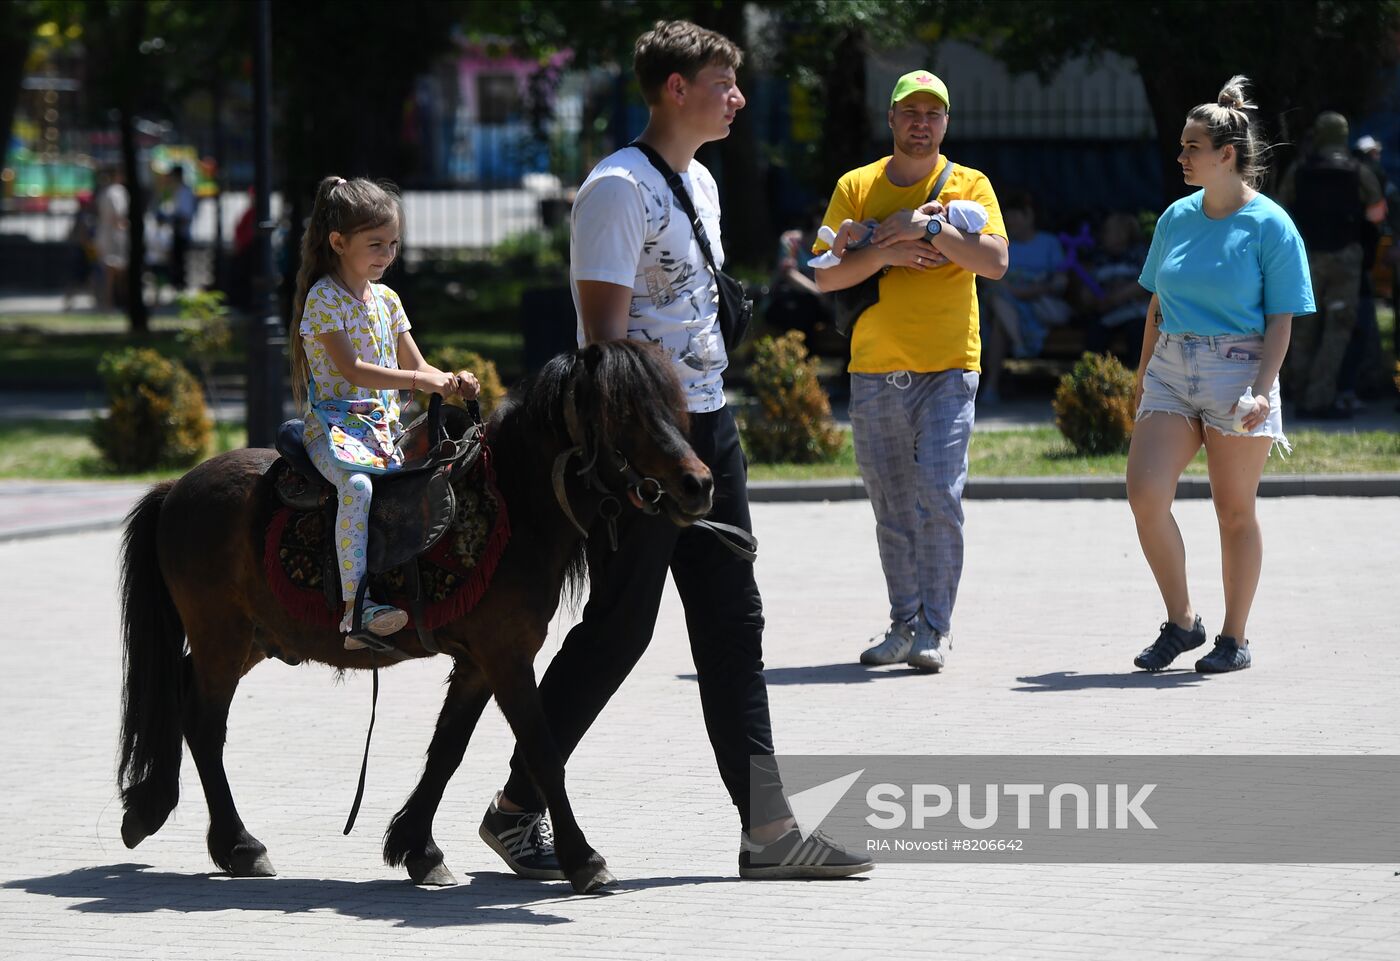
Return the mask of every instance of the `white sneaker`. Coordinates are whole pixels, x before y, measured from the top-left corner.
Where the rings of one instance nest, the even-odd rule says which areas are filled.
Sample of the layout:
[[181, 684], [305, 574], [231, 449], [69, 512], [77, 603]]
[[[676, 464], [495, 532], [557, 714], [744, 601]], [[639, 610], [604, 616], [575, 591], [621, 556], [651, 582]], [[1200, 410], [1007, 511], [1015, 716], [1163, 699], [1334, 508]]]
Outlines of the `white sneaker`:
[[905, 662], [914, 646], [915, 634], [913, 627], [906, 622], [892, 621], [890, 625], [879, 642], [865, 650], [860, 656], [860, 663], [869, 666], [884, 666]]
[[907, 663], [918, 670], [930, 673], [937, 673], [946, 665], [946, 657], [951, 648], [951, 636], [941, 634], [926, 625], [921, 625], [907, 658]]
[[[379, 637], [387, 637], [401, 630], [407, 626], [409, 618], [407, 613], [390, 605], [380, 604], [367, 597], [363, 613], [362, 630]], [[353, 611], [348, 611], [340, 624], [340, 631], [345, 634], [344, 650], [361, 650], [372, 646], [350, 633]]]

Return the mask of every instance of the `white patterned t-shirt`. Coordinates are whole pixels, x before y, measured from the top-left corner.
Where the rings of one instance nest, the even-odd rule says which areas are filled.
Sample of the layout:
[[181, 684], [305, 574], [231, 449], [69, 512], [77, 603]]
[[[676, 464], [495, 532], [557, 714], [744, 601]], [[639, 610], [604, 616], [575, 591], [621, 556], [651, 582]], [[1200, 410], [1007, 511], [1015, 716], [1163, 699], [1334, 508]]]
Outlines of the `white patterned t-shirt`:
[[[675, 364], [691, 412], [712, 412], [724, 406], [722, 375], [728, 362], [718, 321], [718, 290], [684, 209], [677, 203], [664, 177], [637, 147], [623, 148], [599, 162], [580, 188], [572, 210], [570, 282], [577, 312], [579, 305], [577, 281], [600, 281], [632, 289], [627, 337], [661, 344]], [[692, 161], [688, 170], [680, 175], [704, 226], [717, 266], [724, 266], [718, 191], [711, 173], [697, 161]], [[585, 341], [581, 318], [577, 334], [580, 345]]]
[[[386, 285], [370, 284], [373, 295], [368, 303], [362, 302], [326, 276], [314, 283], [308, 292], [298, 331], [304, 343], [312, 384], [309, 391], [312, 402], [329, 399], [386, 399], [390, 425], [397, 431], [400, 423], [399, 392], [374, 390], [355, 386], [342, 377], [317, 336], [338, 331], [346, 333], [357, 356], [368, 364], [397, 367], [397, 338], [411, 327], [398, 295]], [[318, 417], [306, 416], [304, 438], [308, 443], [323, 433]]]

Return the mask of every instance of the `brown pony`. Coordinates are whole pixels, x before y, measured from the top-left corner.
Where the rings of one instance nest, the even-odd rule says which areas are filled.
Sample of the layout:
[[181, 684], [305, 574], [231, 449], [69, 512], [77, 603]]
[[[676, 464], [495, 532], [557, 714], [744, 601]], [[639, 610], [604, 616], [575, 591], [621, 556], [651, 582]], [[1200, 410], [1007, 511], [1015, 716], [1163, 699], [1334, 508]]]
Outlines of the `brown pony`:
[[[499, 489], [509, 513], [511, 534], [488, 590], [469, 614], [437, 630], [437, 641], [455, 661], [421, 779], [385, 834], [385, 861], [406, 867], [415, 884], [454, 883], [432, 834], [432, 820], [485, 704], [493, 694], [554, 817], [559, 860], [576, 892], [590, 891], [612, 879], [603, 858], [588, 845], [566, 798], [563, 762], [547, 727], [534, 680], [533, 665], [565, 586], [577, 587], [584, 571], [582, 529], [626, 505], [659, 507], [681, 526], [703, 517], [711, 506], [712, 477], [684, 438], [689, 419], [672, 365], [652, 346], [617, 340], [556, 357], [493, 417], [487, 431]], [[125, 662], [119, 780], [124, 810], [122, 840], [132, 848], [161, 827], [177, 802], [183, 737], [197, 766], [212, 819], [207, 840], [212, 860], [232, 876], [273, 876], [265, 846], [246, 830], [233, 801], [222, 759], [229, 706], [240, 679], [272, 652], [288, 660], [314, 660], [341, 669], [368, 669], [385, 661], [368, 651], [345, 651], [340, 633], [294, 620], [273, 595], [263, 575], [264, 536], [275, 502], [266, 473], [276, 454], [266, 449], [243, 449], [214, 457], [175, 481], [153, 486], [128, 516], [123, 548], [122, 591]], [[410, 629], [391, 640], [412, 657], [429, 656]], [[557, 470], [575, 454], [593, 471]]]

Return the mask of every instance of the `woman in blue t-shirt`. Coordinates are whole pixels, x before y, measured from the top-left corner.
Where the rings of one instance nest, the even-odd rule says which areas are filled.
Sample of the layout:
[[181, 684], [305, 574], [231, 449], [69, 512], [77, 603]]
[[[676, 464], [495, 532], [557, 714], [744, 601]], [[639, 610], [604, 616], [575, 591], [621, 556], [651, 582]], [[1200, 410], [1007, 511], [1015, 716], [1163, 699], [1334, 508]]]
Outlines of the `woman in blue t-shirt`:
[[1306, 255], [1301, 238], [1283, 208], [1256, 191], [1263, 174], [1261, 141], [1253, 128], [1243, 90], [1247, 78], [1236, 76], [1221, 90], [1216, 103], [1198, 105], [1187, 114], [1179, 158], [1186, 183], [1203, 189], [1170, 205], [1159, 220], [1139, 282], [1151, 293], [1136, 381], [1137, 420], [1127, 465], [1127, 490], [1142, 547], [1166, 606], [1167, 617], [1156, 640], [1133, 661], [1145, 671], [1162, 671], [1180, 653], [1203, 645], [1207, 633], [1191, 602], [1187, 585], [1184, 542], [1170, 510], [1182, 471], [1204, 443], [1221, 538], [1226, 616], [1212, 652], [1196, 662], [1196, 671], [1223, 672], [1249, 668], [1252, 659], [1244, 630], [1262, 567], [1262, 540], [1254, 508], [1262, 470], [1273, 445], [1289, 450], [1283, 431], [1277, 375], [1288, 347], [1292, 317], [1315, 310]]

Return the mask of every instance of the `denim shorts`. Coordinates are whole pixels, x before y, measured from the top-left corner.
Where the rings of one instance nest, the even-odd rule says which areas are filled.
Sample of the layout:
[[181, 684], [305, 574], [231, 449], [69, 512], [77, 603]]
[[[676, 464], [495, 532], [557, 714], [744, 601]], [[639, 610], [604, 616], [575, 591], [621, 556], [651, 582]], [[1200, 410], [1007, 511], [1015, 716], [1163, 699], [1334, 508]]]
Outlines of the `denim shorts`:
[[1206, 336], [1164, 333], [1159, 336], [1145, 374], [1143, 395], [1136, 420], [1157, 412], [1178, 414], [1196, 420], [1226, 436], [1268, 436], [1285, 452], [1292, 450], [1283, 432], [1280, 390], [1277, 377], [1269, 392], [1270, 411], [1264, 422], [1251, 431], [1237, 432], [1233, 426], [1232, 407], [1257, 376], [1263, 355], [1264, 339], [1263, 334]]

